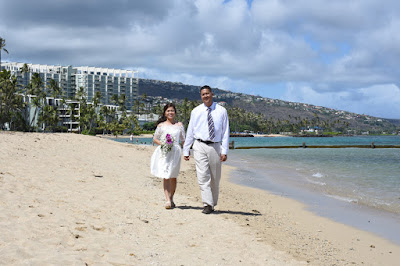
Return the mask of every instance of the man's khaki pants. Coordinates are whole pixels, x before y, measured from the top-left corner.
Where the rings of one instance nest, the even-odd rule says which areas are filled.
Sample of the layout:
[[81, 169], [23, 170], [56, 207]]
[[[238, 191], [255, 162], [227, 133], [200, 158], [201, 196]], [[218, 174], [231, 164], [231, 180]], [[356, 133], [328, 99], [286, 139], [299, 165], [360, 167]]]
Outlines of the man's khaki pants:
[[217, 205], [218, 201], [219, 191], [219, 185], [221, 177], [221, 163], [220, 159], [221, 149], [221, 143], [207, 144], [196, 140], [193, 145], [194, 158], [196, 163], [196, 169], [198, 181], [201, 191], [202, 202], [213, 207]]

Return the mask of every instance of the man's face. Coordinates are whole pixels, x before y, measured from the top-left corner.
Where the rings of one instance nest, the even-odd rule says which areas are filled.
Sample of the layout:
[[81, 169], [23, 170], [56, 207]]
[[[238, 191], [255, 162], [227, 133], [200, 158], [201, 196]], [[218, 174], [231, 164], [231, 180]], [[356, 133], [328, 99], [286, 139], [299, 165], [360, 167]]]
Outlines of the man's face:
[[202, 89], [201, 92], [201, 98], [204, 104], [208, 107], [210, 107], [212, 103], [213, 93], [208, 89]]

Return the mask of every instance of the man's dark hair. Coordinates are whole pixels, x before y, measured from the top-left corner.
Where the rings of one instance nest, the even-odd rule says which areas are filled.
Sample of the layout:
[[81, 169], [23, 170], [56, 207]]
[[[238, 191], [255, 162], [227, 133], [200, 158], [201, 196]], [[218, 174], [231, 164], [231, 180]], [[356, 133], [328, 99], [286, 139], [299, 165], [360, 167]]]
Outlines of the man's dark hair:
[[211, 93], [212, 91], [212, 90], [210, 86], [206, 85], [202, 86], [200, 89], [200, 94], [203, 89], [208, 89]]

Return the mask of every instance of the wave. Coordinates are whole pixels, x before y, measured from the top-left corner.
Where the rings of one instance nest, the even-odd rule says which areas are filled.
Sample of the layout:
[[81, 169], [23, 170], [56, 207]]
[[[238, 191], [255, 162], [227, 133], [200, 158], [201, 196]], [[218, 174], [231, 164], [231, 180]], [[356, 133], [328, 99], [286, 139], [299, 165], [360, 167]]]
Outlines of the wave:
[[312, 176], [317, 178], [321, 178], [325, 176], [324, 175], [318, 172], [312, 175]]
[[328, 197], [336, 199], [342, 201], [352, 203], [358, 203], [358, 200], [353, 198], [344, 197], [336, 195], [332, 195], [324, 194]]

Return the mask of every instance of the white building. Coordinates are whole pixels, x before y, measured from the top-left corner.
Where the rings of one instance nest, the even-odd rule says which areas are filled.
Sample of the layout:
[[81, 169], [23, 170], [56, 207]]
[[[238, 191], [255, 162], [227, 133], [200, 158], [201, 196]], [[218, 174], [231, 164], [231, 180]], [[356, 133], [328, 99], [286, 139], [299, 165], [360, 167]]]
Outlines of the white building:
[[[80, 105], [79, 101], [71, 100], [65, 100], [57, 98], [50, 97], [46, 97], [43, 101], [44, 104], [55, 107], [58, 113], [59, 120], [58, 125], [64, 127], [67, 132], [80, 132], [80, 125], [79, 121], [80, 117]], [[44, 123], [39, 124], [39, 114], [41, 109], [32, 104], [33, 99], [37, 97], [34, 95], [18, 94], [22, 97], [22, 101], [27, 104], [23, 113], [27, 122], [31, 126], [37, 126], [41, 130], [45, 130], [46, 126]], [[10, 131], [10, 126], [7, 122], [5, 125], [5, 129]]]
[[33, 73], [39, 73], [46, 88], [52, 78], [54, 79], [62, 90], [62, 96], [71, 99], [79, 88], [83, 87], [88, 96], [88, 100], [90, 103], [98, 90], [102, 94], [101, 103], [106, 105], [111, 104], [112, 95], [116, 94], [118, 97], [123, 94], [126, 96], [126, 108], [131, 109], [135, 100], [138, 96], [138, 84], [139, 82], [138, 71], [111, 69], [107, 68], [85, 67], [60, 66], [52, 65], [27, 64], [29, 70], [26, 74], [22, 70], [25, 63], [6, 62], [1, 64], [1, 68], [10, 71], [12, 75], [16, 76], [19, 84], [23, 87], [27, 86], [32, 77]]

